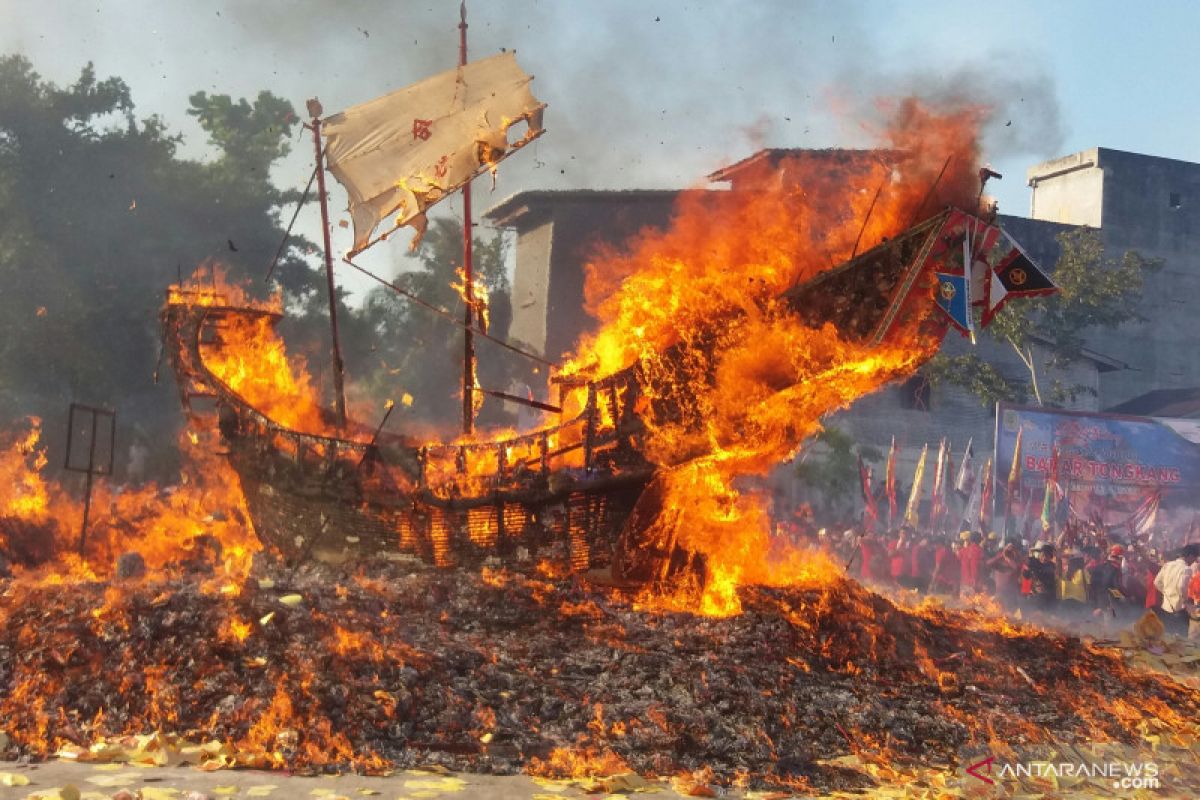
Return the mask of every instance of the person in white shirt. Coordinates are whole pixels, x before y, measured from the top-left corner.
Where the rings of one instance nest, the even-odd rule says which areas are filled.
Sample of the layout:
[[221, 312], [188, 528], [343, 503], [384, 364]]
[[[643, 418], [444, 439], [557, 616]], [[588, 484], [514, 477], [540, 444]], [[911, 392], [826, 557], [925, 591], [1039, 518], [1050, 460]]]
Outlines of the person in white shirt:
[[1186, 632], [1188, 622], [1186, 608], [1187, 587], [1191, 577], [1193, 565], [1200, 556], [1200, 544], [1193, 543], [1184, 546], [1175, 559], [1164, 564], [1155, 578], [1154, 585], [1162, 596], [1160, 607], [1163, 613], [1165, 626], [1169, 629], [1182, 634]]

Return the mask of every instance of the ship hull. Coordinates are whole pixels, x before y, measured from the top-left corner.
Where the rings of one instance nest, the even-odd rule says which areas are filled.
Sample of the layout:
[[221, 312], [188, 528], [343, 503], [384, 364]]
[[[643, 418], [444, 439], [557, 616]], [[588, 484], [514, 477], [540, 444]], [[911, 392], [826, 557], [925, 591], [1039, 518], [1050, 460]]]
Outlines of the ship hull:
[[[669, 348], [658, 356], [652, 369], [637, 363], [613, 375], [574, 385], [578, 397], [586, 397], [577, 415], [532, 433], [494, 441], [459, 443], [421, 443], [361, 429], [346, 438], [297, 431], [270, 419], [223, 382], [205, 363], [204, 347], [222, 347], [226, 330], [239, 318], [279, 314], [225, 304], [215, 294], [172, 287], [161, 315], [165, 348], [174, 369], [183, 407], [196, 425], [215, 426], [241, 484], [256, 533], [263, 543], [295, 561], [311, 558], [342, 560], [382, 555], [416, 559], [445, 568], [495, 560], [550, 560], [571, 571], [612, 567], [617, 579], [643, 580], [674, 560], [673, 543], [650, 542], [641, 534], [656, 506], [640, 499], [658, 473], [679, 464], [654, 464], [644, 456], [647, 431], [659, 425], [704, 424], [703, 415], [689, 414], [688, 382], [673, 376], [671, 366], [687, 363], [690, 377], [704, 382], [715, 375], [717, 354]], [[965, 231], [1000, 231], [961, 211], [950, 209], [787, 292], [779, 299], [808, 326], [832, 325], [848, 340], [873, 346], [888, 345], [903, 329], [941, 337], [949, 324], [934, 303], [939, 274], [968, 271], [961, 245]], [[704, 455], [684, 452], [682, 460]]]

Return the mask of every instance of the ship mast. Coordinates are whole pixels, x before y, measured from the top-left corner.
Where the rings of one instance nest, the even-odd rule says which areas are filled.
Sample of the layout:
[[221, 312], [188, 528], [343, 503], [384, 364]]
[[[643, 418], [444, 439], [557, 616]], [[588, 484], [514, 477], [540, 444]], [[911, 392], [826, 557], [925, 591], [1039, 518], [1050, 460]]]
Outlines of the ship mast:
[[[469, 179], [462, 188], [463, 201], [464, 311], [464, 352], [462, 386], [462, 433], [472, 434], [474, 426], [474, 412], [473, 403], [475, 387], [475, 356], [473, 330], [475, 317], [474, 308], [474, 291], [472, 239], [471, 183]], [[465, 0], [460, 3], [460, 32], [459, 67], [467, 65], [467, 29]]]
[[317, 98], [307, 101], [307, 110], [312, 118], [309, 126], [313, 134], [315, 150], [317, 184], [322, 227], [325, 266], [329, 304], [334, 372], [335, 405], [339, 427], [345, 428], [347, 420], [344, 381], [344, 364], [341, 352], [338, 329], [336, 288], [333, 270], [328, 204], [324, 174], [324, 154], [320, 132], [322, 107]]

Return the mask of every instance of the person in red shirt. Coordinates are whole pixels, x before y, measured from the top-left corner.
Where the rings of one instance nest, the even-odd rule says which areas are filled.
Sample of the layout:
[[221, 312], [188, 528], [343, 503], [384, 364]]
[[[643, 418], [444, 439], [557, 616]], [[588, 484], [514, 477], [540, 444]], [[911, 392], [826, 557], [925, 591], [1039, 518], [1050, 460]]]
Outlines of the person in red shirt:
[[959, 553], [960, 569], [960, 586], [962, 593], [981, 591], [980, 580], [980, 569], [983, 559], [982, 536], [978, 533], [970, 533], [966, 544]]
[[891, 541], [887, 547], [889, 558], [889, 571], [892, 581], [907, 588], [911, 586], [911, 568], [912, 550], [911, 529], [904, 525], [899, 531], [897, 538]]
[[929, 536], [921, 536], [919, 541], [914, 545], [911, 552], [910, 579], [913, 588], [925, 591], [929, 589], [935, 565], [935, 548]]
[[1010, 542], [998, 553], [987, 561], [990, 571], [997, 600], [1006, 608], [1015, 609], [1018, 605], [1021, 593], [1021, 578], [1022, 554], [1015, 543]]
[[949, 539], [943, 537], [939, 540], [935, 550], [934, 568], [929, 587], [930, 593], [942, 593], [957, 594], [960, 575], [960, 566], [958, 557], [951, 545]]
[[881, 545], [873, 534], [865, 533], [860, 536], [859, 543], [860, 577], [863, 581], [874, 581], [883, 579], [882, 573], [878, 571], [877, 559]]
[[1155, 550], [1151, 550], [1143, 566], [1146, 590], [1145, 595], [1145, 609], [1158, 609], [1162, 596], [1155, 585], [1155, 579], [1162, 566]]

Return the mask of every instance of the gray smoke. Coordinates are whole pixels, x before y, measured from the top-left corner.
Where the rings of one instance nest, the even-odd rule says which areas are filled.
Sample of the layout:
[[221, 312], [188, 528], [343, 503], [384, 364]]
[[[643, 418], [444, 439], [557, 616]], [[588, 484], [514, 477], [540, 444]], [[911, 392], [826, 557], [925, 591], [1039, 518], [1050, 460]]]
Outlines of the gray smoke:
[[[966, 65], [947, 68], [937, 47], [906, 54], [903, 62], [917, 67], [897, 77], [879, 56], [888, 35], [858, 4], [785, 0], [750, 3], [617, 0], [595, 3], [536, 0], [468, 3], [470, 54], [474, 58], [514, 49], [522, 66], [535, 75], [534, 93], [548, 105], [546, 136], [501, 166], [498, 190], [492, 195], [481, 180], [476, 204], [481, 211], [512, 193], [525, 189], [666, 188], [700, 184], [709, 172], [763, 147], [862, 146], [867, 143], [844, 111], [870, 112], [873, 97], [917, 92], [929, 96], [961, 95], [991, 103], [997, 109], [986, 138], [988, 159], [1023, 158], [1008, 167], [1022, 169], [1031, 157], [1054, 156], [1063, 138], [1052, 83], [1027, 54], [985, 55]], [[69, 82], [90, 58], [100, 76], [117, 75], [130, 82], [140, 114], [158, 113], [187, 139], [186, 154], [201, 155], [204, 142], [185, 112], [187, 95], [197, 90], [251, 97], [264, 88], [290, 100], [301, 114], [307, 97], [320, 97], [327, 114], [360, 103], [453, 66], [458, 60], [458, 2], [223, 0], [209, 5], [128, 0], [92, 7], [79, 3], [49, 4], [37, 14], [6, 13], [12, 25], [0, 34], [0, 51], [26, 50], [37, 69], [58, 82]], [[302, 187], [312, 167], [308, 141], [300, 141], [275, 178], [283, 187]], [[306, 214], [300, 230], [316, 228]]]

